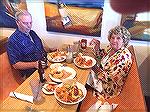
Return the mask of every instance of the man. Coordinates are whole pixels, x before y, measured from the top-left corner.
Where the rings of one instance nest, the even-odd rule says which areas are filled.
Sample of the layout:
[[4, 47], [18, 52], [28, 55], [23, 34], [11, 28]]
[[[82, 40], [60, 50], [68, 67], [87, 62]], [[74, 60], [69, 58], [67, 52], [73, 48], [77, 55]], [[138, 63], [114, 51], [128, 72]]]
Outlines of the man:
[[32, 18], [30, 13], [26, 11], [22, 11], [18, 13], [16, 13], [16, 22], [18, 27], [15, 32], [11, 35], [8, 41], [7, 51], [10, 63], [14, 68], [19, 70], [23, 78], [26, 78], [30, 76], [38, 67], [38, 60], [42, 60], [44, 55], [46, 56], [46, 53], [43, 46], [41, 41], [37, 34], [32, 30], [31, 31], [32, 23]]

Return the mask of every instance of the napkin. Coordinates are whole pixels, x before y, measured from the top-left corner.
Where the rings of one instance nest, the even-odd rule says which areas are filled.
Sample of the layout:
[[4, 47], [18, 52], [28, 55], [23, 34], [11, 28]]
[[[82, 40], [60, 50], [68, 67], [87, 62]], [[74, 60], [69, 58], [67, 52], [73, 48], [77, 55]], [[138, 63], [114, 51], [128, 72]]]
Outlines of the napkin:
[[119, 105], [117, 104], [113, 104], [115, 103], [109, 104], [108, 102], [104, 102], [104, 104], [102, 104], [102, 102], [98, 100], [98, 101], [89, 108], [87, 112], [111, 112]]
[[27, 101], [33, 103], [33, 96], [31, 96], [19, 93], [15, 92], [10, 92], [9, 96], [12, 97], [22, 100]]
[[107, 102], [103, 103], [105, 104], [99, 106], [98, 111], [99, 112], [111, 112], [119, 105], [117, 104], [113, 104], [115, 103], [110, 104]]
[[90, 73], [92, 74], [90, 74], [86, 83], [95, 89], [100, 92], [102, 91], [102, 82], [99, 80], [98, 79], [96, 76], [96, 75], [92, 69]]

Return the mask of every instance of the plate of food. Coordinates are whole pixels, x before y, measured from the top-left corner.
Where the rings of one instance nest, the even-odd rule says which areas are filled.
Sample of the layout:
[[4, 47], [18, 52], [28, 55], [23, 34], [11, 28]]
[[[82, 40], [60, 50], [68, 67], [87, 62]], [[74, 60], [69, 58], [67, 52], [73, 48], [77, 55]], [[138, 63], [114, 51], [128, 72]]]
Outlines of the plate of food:
[[75, 82], [71, 80], [67, 80], [67, 81], [66, 83], [66, 79], [64, 84], [64, 82], [59, 85], [55, 88], [54, 95], [56, 99], [60, 102], [64, 104], [73, 105], [71, 104], [76, 104], [82, 101], [85, 97], [87, 93], [87, 91], [85, 87], [85, 86], [78, 82]]
[[63, 62], [66, 58], [66, 53], [62, 51], [57, 51], [55, 52], [49, 53], [47, 57], [49, 61], [54, 62]]
[[42, 89], [43, 93], [48, 94], [54, 94], [54, 91], [58, 84], [54, 82], [47, 82], [49, 83], [45, 83], [42, 87]]
[[50, 67], [50, 72], [49, 76], [53, 81], [61, 83], [63, 79], [72, 79], [76, 76], [76, 72], [73, 68], [65, 66], [62, 66], [54, 68], [51, 69]]
[[89, 68], [93, 67], [96, 63], [96, 60], [93, 58], [89, 56], [83, 56], [79, 55], [74, 59], [74, 63], [77, 67], [82, 68]]

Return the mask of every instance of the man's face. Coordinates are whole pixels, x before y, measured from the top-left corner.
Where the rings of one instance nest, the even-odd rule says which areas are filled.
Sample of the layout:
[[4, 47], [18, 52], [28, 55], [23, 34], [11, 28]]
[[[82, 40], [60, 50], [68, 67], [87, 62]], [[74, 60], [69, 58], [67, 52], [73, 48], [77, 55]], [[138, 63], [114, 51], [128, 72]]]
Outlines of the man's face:
[[19, 30], [23, 32], [24, 33], [29, 33], [31, 29], [32, 25], [32, 19], [30, 15], [24, 15], [20, 16], [17, 22], [17, 23]]

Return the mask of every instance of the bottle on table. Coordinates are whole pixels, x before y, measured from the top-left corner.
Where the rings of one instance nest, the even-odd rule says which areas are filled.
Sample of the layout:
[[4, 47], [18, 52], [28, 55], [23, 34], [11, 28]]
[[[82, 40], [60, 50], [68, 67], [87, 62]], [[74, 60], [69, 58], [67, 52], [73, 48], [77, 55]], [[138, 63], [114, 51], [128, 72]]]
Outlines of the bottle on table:
[[81, 47], [82, 49], [86, 49], [87, 47], [87, 40], [86, 39], [82, 39], [81, 42]]
[[72, 50], [70, 44], [67, 49], [66, 62], [68, 63], [72, 63], [73, 59], [73, 55]]
[[45, 76], [44, 69], [42, 66], [42, 63], [40, 59], [38, 62], [38, 71], [41, 84], [42, 83], [46, 82]]
[[44, 69], [48, 68], [48, 62], [47, 55], [48, 54], [44, 53], [42, 55], [42, 61], [46, 62], [45, 63]]

